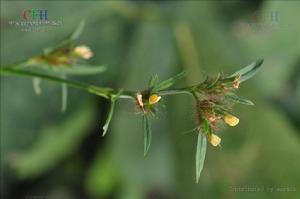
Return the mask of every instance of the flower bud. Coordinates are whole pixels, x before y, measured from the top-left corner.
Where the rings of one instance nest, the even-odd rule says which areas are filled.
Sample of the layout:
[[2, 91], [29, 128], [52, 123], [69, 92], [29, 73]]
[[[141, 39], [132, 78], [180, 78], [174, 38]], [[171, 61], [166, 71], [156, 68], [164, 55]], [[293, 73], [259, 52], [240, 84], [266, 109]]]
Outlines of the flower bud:
[[149, 104], [152, 105], [158, 103], [161, 98], [162, 97], [156, 94], [154, 94], [150, 96], [149, 99]]
[[224, 116], [224, 120], [228, 125], [232, 126], [236, 126], [239, 122], [239, 119], [236, 117], [232, 115], [226, 115]]
[[90, 49], [90, 48], [84, 45], [80, 45], [82, 46], [78, 46], [74, 48], [74, 53], [78, 56], [84, 59], [89, 59], [93, 56], [93, 52]]
[[237, 76], [233, 82], [233, 87], [236, 89], [238, 89], [240, 84], [240, 76], [238, 76], [238, 78]]
[[218, 146], [221, 142], [221, 138], [214, 134], [210, 134], [212, 135], [208, 136], [208, 139], [210, 143], [214, 146]]
[[136, 95], [137, 102], [140, 107], [143, 107], [144, 106], [142, 98], [142, 94], [138, 93]]

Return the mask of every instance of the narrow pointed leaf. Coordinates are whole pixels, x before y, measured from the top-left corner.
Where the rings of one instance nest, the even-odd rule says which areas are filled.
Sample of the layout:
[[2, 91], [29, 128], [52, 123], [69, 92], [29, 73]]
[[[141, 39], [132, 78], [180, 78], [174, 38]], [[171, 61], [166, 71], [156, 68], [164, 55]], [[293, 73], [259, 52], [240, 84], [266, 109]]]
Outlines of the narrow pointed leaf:
[[217, 77], [207, 86], [207, 89], [209, 89], [213, 87], [214, 87], [221, 77], [221, 76], [220, 72]]
[[228, 77], [231, 78], [239, 75], [241, 76], [240, 81], [241, 82], [245, 81], [252, 77], [258, 72], [261, 67], [262, 64], [264, 60], [262, 59], [261, 59], [247, 66], [236, 72], [230, 76]]
[[182, 78], [185, 74], [185, 72], [182, 72], [178, 74], [173, 77], [170, 78], [166, 80], [161, 82], [157, 85], [155, 86], [154, 90], [158, 91], [166, 89], [170, 87], [177, 81]]
[[102, 65], [98, 66], [88, 65], [78, 65], [80, 64], [69, 66], [71, 65], [64, 65], [54, 66], [56, 67], [46, 64], [32, 64], [28, 65], [24, 65], [24, 67], [25, 67], [32, 70], [40, 70], [45, 71], [51, 73], [59, 73], [59, 74], [63, 73], [67, 75], [89, 75], [98, 74], [103, 72], [106, 70], [106, 66]]
[[81, 34], [83, 30], [85, 25], [85, 21], [83, 20], [82, 20], [71, 35], [70, 36], [70, 40], [74, 40], [78, 39]]
[[215, 112], [222, 115], [229, 114], [230, 115], [234, 115], [231, 109], [225, 108], [224, 106], [220, 105], [214, 105], [214, 112]]
[[106, 119], [105, 123], [103, 127], [103, 131], [102, 136], [105, 136], [107, 132], [108, 128], [112, 118], [114, 111], [116, 100], [111, 100], [109, 110], [108, 115]]
[[73, 75], [87, 75], [98, 74], [103, 72], [107, 69], [106, 68], [105, 66], [99, 66], [81, 65], [75, 65], [71, 66], [59, 66], [58, 68], [54, 68], [54, 71], [62, 72], [66, 74]]
[[197, 145], [196, 152], [196, 183], [198, 183], [200, 178], [200, 177], [203, 167], [205, 159], [207, 143], [206, 136], [201, 132], [199, 132], [198, 135]]
[[62, 101], [61, 112], [65, 112], [67, 108], [67, 101], [68, 91], [67, 84], [63, 83], [61, 86], [62, 88]]
[[36, 95], [40, 95], [41, 94], [41, 90], [40, 83], [41, 82], [40, 78], [34, 77], [32, 78], [33, 82], [33, 88]]
[[211, 127], [207, 119], [203, 118], [203, 129], [200, 129], [204, 132], [203, 133], [207, 135], [211, 134]]
[[143, 120], [144, 134], [144, 155], [145, 157], [150, 147], [152, 136], [152, 134], [149, 123], [149, 120], [147, 116], [143, 116]]
[[247, 99], [245, 99], [241, 97], [236, 95], [237, 94], [231, 93], [229, 93], [226, 95], [227, 99], [231, 100], [233, 102], [242, 104], [247, 105], [253, 105], [255, 104], [251, 101]]
[[110, 123], [114, 112], [115, 106], [115, 104], [120, 95], [122, 94], [123, 90], [120, 90], [115, 96], [111, 96], [110, 99], [110, 105], [108, 115], [106, 119], [105, 123], [103, 127], [103, 132], [102, 136], [106, 136], [104, 135], [106, 134]]
[[150, 79], [149, 84], [149, 88], [151, 88], [151, 89], [155, 87], [157, 85], [158, 81], [158, 75], [153, 75]]
[[65, 39], [57, 45], [53, 47], [44, 49], [44, 54], [50, 54], [54, 53], [58, 50], [63, 48], [67, 48], [72, 45], [72, 41], [73, 43], [79, 37], [83, 30], [85, 25], [85, 20], [81, 21], [74, 31]]

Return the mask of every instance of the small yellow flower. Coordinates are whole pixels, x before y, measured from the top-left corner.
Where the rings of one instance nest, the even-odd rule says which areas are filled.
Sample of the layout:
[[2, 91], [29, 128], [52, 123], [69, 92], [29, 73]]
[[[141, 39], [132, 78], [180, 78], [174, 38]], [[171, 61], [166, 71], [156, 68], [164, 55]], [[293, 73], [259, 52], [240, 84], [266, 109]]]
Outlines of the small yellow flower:
[[221, 143], [221, 138], [214, 134], [213, 134], [209, 136], [208, 135], [208, 139], [212, 145], [216, 147], [217, 146]]
[[232, 126], [236, 126], [239, 122], [239, 119], [236, 117], [232, 115], [226, 115], [224, 116], [224, 120], [228, 125]]
[[90, 49], [90, 48], [84, 45], [80, 45], [82, 46], [78, 46], [74, 48], [74, 53], [78, 56], [84, 59], [89, 59], [93, 56], [93, 52]]
[[150, 96], [149, 99], [149, 104], [152, 105], [158, 103], [161, 98], [162, 97], [156, 94], [154, 94]]

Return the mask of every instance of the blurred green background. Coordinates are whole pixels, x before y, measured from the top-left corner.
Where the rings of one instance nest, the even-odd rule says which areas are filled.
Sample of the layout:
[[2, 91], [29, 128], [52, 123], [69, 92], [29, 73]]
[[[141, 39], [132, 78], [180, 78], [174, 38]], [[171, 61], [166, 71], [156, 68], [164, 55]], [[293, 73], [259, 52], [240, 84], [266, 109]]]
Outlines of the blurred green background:
[[[13, 63], [40, 53], [45, 48], [57, 44], [71, 32], [85, 18], [86, 26], [78, 42], [90, 46], [95, 54], [90, 63], [107, 65], [107, 72], [98, 75], [70, 78], [102, 86], [135, 90], [141, 90], [145, 88], [151, 75], [157, 73], [162, 81], [182, 70], [187, 71], [187, 77], [177, 85], [189, 85], [204, 79], [206, 73], [211, 75], [221, 72], [228, 74], [261, 58], [266, 59], [259, 74], [242, 85], [239, 93], [255, 102], [255, 107], [236, 106], [236, 114], [240, 119], [240, 124], [234, 128], [226, 128], [221, 132], [222, 148], [209, 147], [202, 175], [199, 184], [195, 184], [195, 160], [196, 134], [183, 134], [194, 127], [193, 101], [187, 96], [172, 96], [164, 99], [165, 107], [159, 112], [159, 119], [152, 119], [153, 141], [147, 157], [143, 157], [143, 132], [141, 118], [136, 112], [134, 103], [123, 100], [119, 100], [109, 131], [105, 137], [101, 136], [103, 123], [108, 109], [107, 100], [70, 88], [68, 110], [64, 113], [60, 113], [60, 85], [42, 81], [42, 96], [36, 96], [33, 91], [31, 79], [20, 77], [1, 77], [1, 193], [3, 198], [14, 199], [80, 199], [109, 198], [134, 199], [153, 198], [157, 199], [232, 198], [300, 198], [300, 20], [300, 2], [296, 1], [185, 1], [126, 1], [81, 1], [1, 1], [1, 66]], [[39, 32], [22, 32], [20, 27], [10, 25], [8, 21], [19, 21], [22, 10], [29, 8], [47, 9], [50, 19], [63, 21], [62, 25]]]

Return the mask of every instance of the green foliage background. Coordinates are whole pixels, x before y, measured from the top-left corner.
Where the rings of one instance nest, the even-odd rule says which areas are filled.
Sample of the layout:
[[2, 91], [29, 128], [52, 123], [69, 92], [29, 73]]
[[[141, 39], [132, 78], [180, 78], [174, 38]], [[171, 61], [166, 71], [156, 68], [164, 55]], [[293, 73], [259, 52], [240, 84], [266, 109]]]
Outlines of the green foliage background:
[[[221, 132], [222, 148], [209, 147], [199, 185], [195, 183], [194, 174], [195, 170], [194, 156], [197, 139], [197, 134], [182, 134], [188, 130], [194, 128], [194, 112], [191, 99], [186, 96], [166, 97], [164, 101], [166, 107], [161, 110], [159, 119], [152, 119], [153, 140], [151, 148], [147, 156], [143, 157], [143, 138], [142, 119], [136, 113], [134, 104], [127, 101], [118, 101], [111, 125], [105, 137], [101, 136], [103, 123], [107, 114], [108, 105], [105, 100], [70, 88], [68, 109], [66, 113], [60, 113], [60, 85], [42, 81], [42, 96], [36, 96], [33, 91], [31, 79], [16, 77], [1, 77], [1, 176], [3, 198], [23, 198], [40, 196], [46, 198], [118, 198], [122, 199], [163, 198], [300, 198], [300, 105], [300, 25], [300, 1], [260, 1], [256, 3], [239, 2], [177, 1], [156, 2], [94, 1], [79, 2], [65, 1], [1, 1], [1, 65], [10, 64], [40, 53], [42, 49], [58, 43], [75, 28], [82, 19], [86, 19], [86, 26], [78, 42], [90, 46], [95, 55], [90, 64], [107, 65], [107, 71], [101, 74], [75, 79], [102, 86], [140, 90], [145, 88], [151, 75], [158, 74], [162, 80], [183, 70], [187, 71], [186, 77], [180, 84], [191, 84], [203, 80], [206, 74], [215, 74], [220, 71], [229, 74], [261, 57], [266, 58], [263, 67], [257, 76], [241, 85], [240, 94], [254, 101], [255, 107], [236, 106], [236, 114], [240, 119], [240, 124], [234, 128], [227, 128]], [[23, 32], [7, 23], [11, 20], [19, 20], [21, 11], [28, 8], [42, 8], [48, 10], [50, 18], [63, 20], [63, 25], [44, 32]], [[256, 188], [265, 191], [234, 191], [233, 188], [246, 188]], [[274, 11], [278, 15], [276, 19], [270, 17]], [[274, 188], [273, 193], [267, 188]]]

